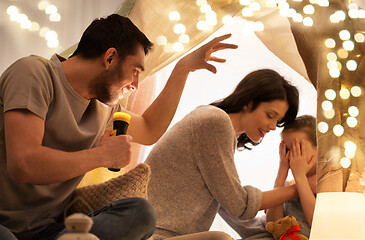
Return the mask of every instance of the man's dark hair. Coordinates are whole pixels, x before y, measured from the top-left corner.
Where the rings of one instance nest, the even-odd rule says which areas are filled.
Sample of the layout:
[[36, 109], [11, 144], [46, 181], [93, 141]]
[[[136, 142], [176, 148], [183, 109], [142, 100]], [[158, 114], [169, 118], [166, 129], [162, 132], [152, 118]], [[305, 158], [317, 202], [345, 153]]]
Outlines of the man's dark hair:
[[143, 46], [146, 55], [151, 50], [153, 43], [134, 25], [130, 19], [116, 14], [112, 14], [105, 18], [100, 18], [96, 19], [87, 27], [82, 36], [77, 48], [71, 57], [78, 55], [85, 59], [91, 59], [99, 57], [103, 54], [110, 48], [115, 48], [118, 52], [119, 59], [124, 59], [126, 56], [136, 54], [138, 44]]

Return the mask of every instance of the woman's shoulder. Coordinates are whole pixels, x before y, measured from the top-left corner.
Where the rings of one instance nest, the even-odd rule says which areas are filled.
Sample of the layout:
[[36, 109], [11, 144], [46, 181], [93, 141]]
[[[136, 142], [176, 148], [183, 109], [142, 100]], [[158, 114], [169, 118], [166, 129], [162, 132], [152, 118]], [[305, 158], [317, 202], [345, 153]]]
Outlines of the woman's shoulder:
[[215, 121], [218, 120], [229, 120], [229, 117], [227, 113], [223, 110], [217, 107], [210, 105], [201, 105], [194, 109], [189, 115], [191, 115], [191, 117], [196, 118], [202, 119]]
[[230, 119], [227, 113], [223, 110], [217, 107], [210, 105], [205, 105], [197, 107], [189, 114], [192, 121], [198, 121], [202, 123], [210, 125], [219, 126], [220, 124], [225, 125], [229, 123], [231, 123]]

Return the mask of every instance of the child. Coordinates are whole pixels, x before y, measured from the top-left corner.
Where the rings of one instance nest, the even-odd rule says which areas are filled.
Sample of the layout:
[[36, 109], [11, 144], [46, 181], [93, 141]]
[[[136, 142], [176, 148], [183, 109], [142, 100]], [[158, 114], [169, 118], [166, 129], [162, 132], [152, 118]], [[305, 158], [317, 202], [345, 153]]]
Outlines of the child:
[[316, 120], [313, 116], [307, 115], [302, 115], [304, 116], [297, 117], [293, 123], [285, 126], [281, 134], [282, 140], [279, 151], [280, 153], [280, 162], [277, 176], [274, 187], [278, 187], [285, 186], [289, 168], [291, 169], [294, 179], [299, 197], [299, 199], [295, 199], [267, 210], [266, 217], [267, 221], [274, 221], [287, 215], [294, 216], [298, 221], [300, 225], [302, 234], [309, 237], [310, 229], [312, 222], [315, 204], [315, 196], [311, 188], [316, 180], [317, 145], [316, 136]]

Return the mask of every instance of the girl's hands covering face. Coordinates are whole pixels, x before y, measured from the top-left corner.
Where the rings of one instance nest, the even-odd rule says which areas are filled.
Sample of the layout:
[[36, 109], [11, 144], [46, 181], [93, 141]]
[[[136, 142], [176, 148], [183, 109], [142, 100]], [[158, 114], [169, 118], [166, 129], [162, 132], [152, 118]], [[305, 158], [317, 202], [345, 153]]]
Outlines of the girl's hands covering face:
[[305, 140], [301, 140], [299, 141], [296, 137], [293, 141], [291, 150], [289, 152], [289, 164], [291, 169], [294, 176], [301, 175], [305, 175], [311, 170], [317, 160], [314, 157], [307, 154], [307, 150], [309, 142]]

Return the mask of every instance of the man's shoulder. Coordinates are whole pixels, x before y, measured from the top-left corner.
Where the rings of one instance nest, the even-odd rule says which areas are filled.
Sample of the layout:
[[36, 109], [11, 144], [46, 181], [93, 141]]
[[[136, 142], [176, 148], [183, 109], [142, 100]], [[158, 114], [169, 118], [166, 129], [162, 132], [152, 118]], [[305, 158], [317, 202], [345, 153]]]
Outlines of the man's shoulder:
[[50, 64], [50, 60], [44, 58], [36, 55], [29, 55], [31, 56], [24, 57], [19, 59], [12, 64], [8, 69], [9, 70], [18, 70], [18, 69], [24, 72], [24, 71], [31, 72], [45, 71], [49, 68]]

